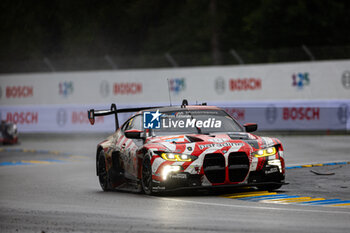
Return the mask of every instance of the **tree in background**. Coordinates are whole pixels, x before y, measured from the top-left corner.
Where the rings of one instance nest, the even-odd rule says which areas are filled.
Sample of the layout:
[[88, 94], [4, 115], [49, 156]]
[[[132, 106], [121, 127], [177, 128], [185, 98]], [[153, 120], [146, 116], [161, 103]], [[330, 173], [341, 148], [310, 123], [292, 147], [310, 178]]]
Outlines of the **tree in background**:
[[271, 49], [300, 46], [304, 44], [311, 46], [327, 46], [350, 45], [350, 37], [348, 27], [350, 23], [350, 1], [344, 0], [234, 0], [130, 0], [77, 0], [73, 1], [65, 0], [1, 0], [0, 5], [0, 61], [8, 60], [41, 58], [47, 56], [73, 57], [78, 56], [94, 57], [109, 54], [121, 56], [130, 55], [138, 56], [144, 54], [163, 54], [168, 52], [174, 54], [189, 54], [212, 53], [212, 64], [222, 64], [222, 52], [232, 49]]

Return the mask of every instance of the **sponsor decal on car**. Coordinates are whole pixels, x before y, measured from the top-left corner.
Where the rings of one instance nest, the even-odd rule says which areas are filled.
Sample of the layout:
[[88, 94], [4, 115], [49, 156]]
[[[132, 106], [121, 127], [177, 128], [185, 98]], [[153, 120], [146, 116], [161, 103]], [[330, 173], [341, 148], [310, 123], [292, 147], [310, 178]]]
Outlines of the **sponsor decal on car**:
[[211, 138], [213, 139], [208, 139], [208, 141], [212, 142], [221, 143], [226, 141], [230, 139], [224, 138]]
[[213, 144], [215, 143], [211, 144], [199, 145], [199, 149], [202, 149], [200, 150], [207, 148], [216, 148], [229, 147], [227, 146], [232, 147], [242, 147], [243, 145], [243, 143], [238, 143], [227, 142], [223, 143], [219, 143]]
[[270, 170], [265, 170], [265, 174], [269, 174], [277, 172], [279, 172], [278, 168], [277, 167], [273, 167], [273, 168], [268, 169]]

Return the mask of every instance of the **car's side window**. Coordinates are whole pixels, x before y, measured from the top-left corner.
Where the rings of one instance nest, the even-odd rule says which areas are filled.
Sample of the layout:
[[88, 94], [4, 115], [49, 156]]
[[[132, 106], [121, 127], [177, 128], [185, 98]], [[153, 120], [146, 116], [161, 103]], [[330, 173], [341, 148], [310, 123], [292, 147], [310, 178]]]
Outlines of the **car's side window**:
[[121, 128], [122, 131], [124, 132], [126, 129], [128, 125], [130, 120], [129, 120], [123, 124]]
[[126, 130], [136, 129], [137, 130], [142, 130], [142, 115], [137, 115], [132, 118], [123, 126], [123, 130], [125, 131]]

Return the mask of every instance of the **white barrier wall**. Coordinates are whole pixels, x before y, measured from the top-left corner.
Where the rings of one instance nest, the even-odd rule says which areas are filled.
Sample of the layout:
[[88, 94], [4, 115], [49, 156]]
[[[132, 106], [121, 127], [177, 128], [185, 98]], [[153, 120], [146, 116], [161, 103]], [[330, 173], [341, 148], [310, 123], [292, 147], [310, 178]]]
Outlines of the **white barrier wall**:
[[173, 104], [180, 104], [182, 99], [186, 98], [191, 103], [202, 102], [222, 106], [231, 107], [230, 113], [244, 115], [240, 122], [258, 121], [261, 129], [308, 129], [312, 130], [323, 129], [349, 129], [348, 123], [350, 104], [350, 60], [337, 61], [294, 63], [263, 65], [228, 66], [196, 68], [156, 69], [120, 71], [72, 72], [0, 75], [0, 113], [2, 119], [18, 123], [20, 132], [71, 132], [94, 131], [114, 131], [114, 122], [112, 117], [105, 117], [94, 126], [90, 126], [87, 119], [86, 110], [93, 107], [102, 108], [108, 108], [113, 101], [119, 107], [157, 105], [168, 105], [170, 96]]

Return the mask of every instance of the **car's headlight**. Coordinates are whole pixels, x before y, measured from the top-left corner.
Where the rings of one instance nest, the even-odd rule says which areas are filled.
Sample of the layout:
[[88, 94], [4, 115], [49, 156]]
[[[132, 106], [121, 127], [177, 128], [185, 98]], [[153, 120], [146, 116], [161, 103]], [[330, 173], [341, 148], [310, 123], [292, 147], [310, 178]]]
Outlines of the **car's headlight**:
[[8, 126], [7, 129], [7, 133], [12, 136], [15, 136], [17, 133], [17, 126], [13, 124], [12, 124]]
[[261, 149], [253, 153], [254, 156], [258, 158], [260, 157], [264, 157], [274, 155], [276, 154], [276, 148], [274, 147], [268, 147], [270, 148]]
[[269, 160], [268, 163], [269, 165], [278, 166], [280, 174], [281, 172], [282, 174], [282, 165], [280, 160], [278, 159], [274, 159], [276, 160]]
[[195, 156], [188, 155], [184, 154], [170, 153], [162, 153], [160, 154], [163, 159], [170, 161], [184, 162], [193, 161], [198, 158]]
[[163, 180], [166, 180], [168, 176], [170, 173], [174, 173], [178, 172], [182, 169], [181, 166], [177, 166], [167, 165], [165, 167], [164, 165], [162, 172], [162, 176]]

